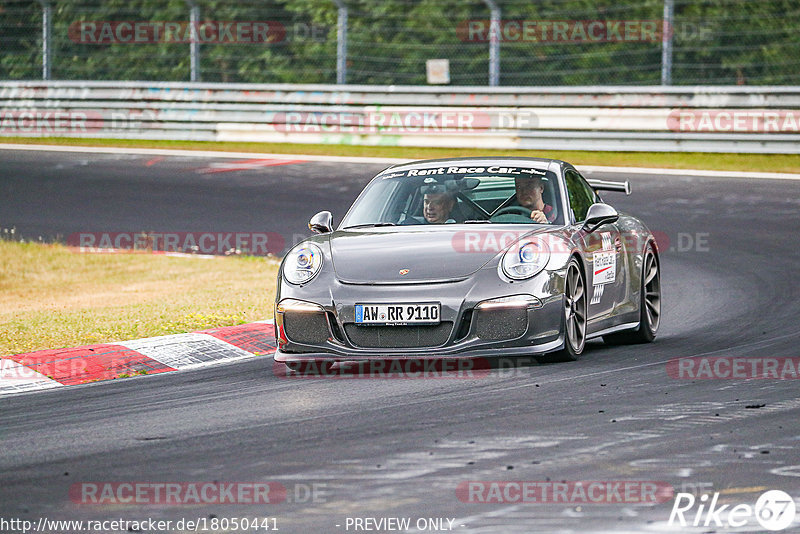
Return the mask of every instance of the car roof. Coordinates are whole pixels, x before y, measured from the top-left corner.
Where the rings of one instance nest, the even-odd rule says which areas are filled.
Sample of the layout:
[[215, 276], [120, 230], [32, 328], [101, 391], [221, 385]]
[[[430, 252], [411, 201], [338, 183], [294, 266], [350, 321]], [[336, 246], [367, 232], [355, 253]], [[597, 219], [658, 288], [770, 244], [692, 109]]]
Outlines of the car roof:
[[561, 160], [546, 158], [524, 157], [464, 157], [462, 158], [446, 158], [440, 159], [420, 160], [392, 165], [379, 173], [392, 172], [429, 167], [433, 165], [450, 165], [479, 164], [483, 166], [519, 166], [521, 163], [534, 168], [543, 169], [551, 169], [555, 166], [557, 168], [566, 166], [571, 167], [573, 166]]

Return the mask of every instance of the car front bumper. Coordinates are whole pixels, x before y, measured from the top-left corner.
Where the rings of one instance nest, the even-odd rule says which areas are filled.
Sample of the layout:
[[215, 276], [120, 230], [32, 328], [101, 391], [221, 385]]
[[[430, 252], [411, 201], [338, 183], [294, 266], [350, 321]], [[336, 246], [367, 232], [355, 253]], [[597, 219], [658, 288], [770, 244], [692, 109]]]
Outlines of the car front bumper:
[[[485, 268], [464, 280], [442, 283], [368, 285], [348, 284], [332, 279], [300, 287], [281, 282], [275, 318], [278, 344], [275, 360], [279, 362], [299, 362], [311, 360], [346, 361], [372, 359], [477, 358], [501, 356], [527, 356], [555, 351], [563, 347], [563, 272], [545, 271], [527, 281], [510, 283], [499, 279], [494, 268]], [[440, 324], [436, 326], [364, 326], [355, 324], [355, 304], [402, 304], [434, 301], [441, 304]]]

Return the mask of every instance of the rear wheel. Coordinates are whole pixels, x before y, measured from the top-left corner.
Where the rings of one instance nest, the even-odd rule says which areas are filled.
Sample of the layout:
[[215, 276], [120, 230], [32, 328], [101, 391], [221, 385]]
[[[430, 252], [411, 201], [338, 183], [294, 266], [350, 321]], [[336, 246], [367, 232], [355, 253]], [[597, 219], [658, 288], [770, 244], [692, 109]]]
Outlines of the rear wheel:
[[586, 286], [582, 270], [577, 260], [573, 257], [568, 265], [565, 282], [563, 320], [565, 343], [564, 348], [557, 352], [537, 357], [539, 362], [553, 362], [576, 361], [584, 350], [586, 338], [587, 312]]
[[612, 344], [625, 344], [648, 343], [654, 340], [660, 323], [661, 307], [661, 292], [659, 263], [651, 244], [647, 246], [644, 258], [641, 284], [640, 307], [640, 324], [638, 330], [616, 333], [603, 336], [604, 343]]

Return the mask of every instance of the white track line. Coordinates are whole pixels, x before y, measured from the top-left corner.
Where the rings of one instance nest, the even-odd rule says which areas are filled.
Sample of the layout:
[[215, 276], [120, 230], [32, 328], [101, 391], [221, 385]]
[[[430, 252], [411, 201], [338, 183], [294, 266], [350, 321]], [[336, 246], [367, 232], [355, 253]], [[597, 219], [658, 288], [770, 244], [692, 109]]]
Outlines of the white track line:
[[407, 159], [346, 156], [335, 156], [292, 154], [271, 154], [248, 152], [211, 151], [193, 150], [183, 150], [148, 148], [70, 146], [13, 144], [0, 144], [0, 149], [5, 150], [49, 151], [58, 152], [119, 154], [168, 156], [179, 157], [249, 159], [261, 158], [266, 159], [270, 158], [287, 160], [294, 159], [309, 161], [332, 162], [375, 163], [383, 164], [404, 163], [413, 160]]
[[581, 165], [574, 165], [581, 170], [588, 173], [593, 172], [603, 172], [625, 174], [636, 174], [680, 176], [713, 177], [730, 178], [763, 179], [800, 180], [800, 174], [786, 173], [758, 172], [732, 171], [720, 171], [710, 170], [688, 169], [654, 168], [628, 167]]
[[[154, 148], [103, 147], [43, 145], [13, 144], [0, 144], [0, 150], [50, 151], [55, 152], [120, 154], [207, 158], [259, 158], [298, 159], [308, 161], [387, 164], [405, 163], [413, 160], [406, 158], [394, 158], [289, 154], [188, 150], [159, 149]], [[586, 172], [606, 172], [611, 173], [680, 176], [763, 179], [800, 180], [800, 174], [786, 173], [729, 171], [720, 171], [696, 169], [676, 169], [583, 165], [576, 164], [577, 167]]]

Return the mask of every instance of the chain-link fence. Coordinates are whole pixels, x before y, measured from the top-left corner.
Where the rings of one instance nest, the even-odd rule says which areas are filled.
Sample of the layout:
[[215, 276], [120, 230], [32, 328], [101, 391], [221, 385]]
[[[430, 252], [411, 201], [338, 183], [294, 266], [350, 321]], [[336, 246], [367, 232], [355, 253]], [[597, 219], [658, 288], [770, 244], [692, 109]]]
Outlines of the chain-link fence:
[[[493, 81], [510, 86], [565, 85], [751, 84], [792, 85], [800, 83], [800, 3], [795, 0], [621, 0], [605, 2], [586, 0], [47, 0], [0, 0], [0, 80], [132, 80], [285, 83], [428, 84], [427, 66], [436, 66], [441, 81], [455, 85], [486, 85]], [[428, 65], [434, 59], [447, 60], [446, 65]]]

